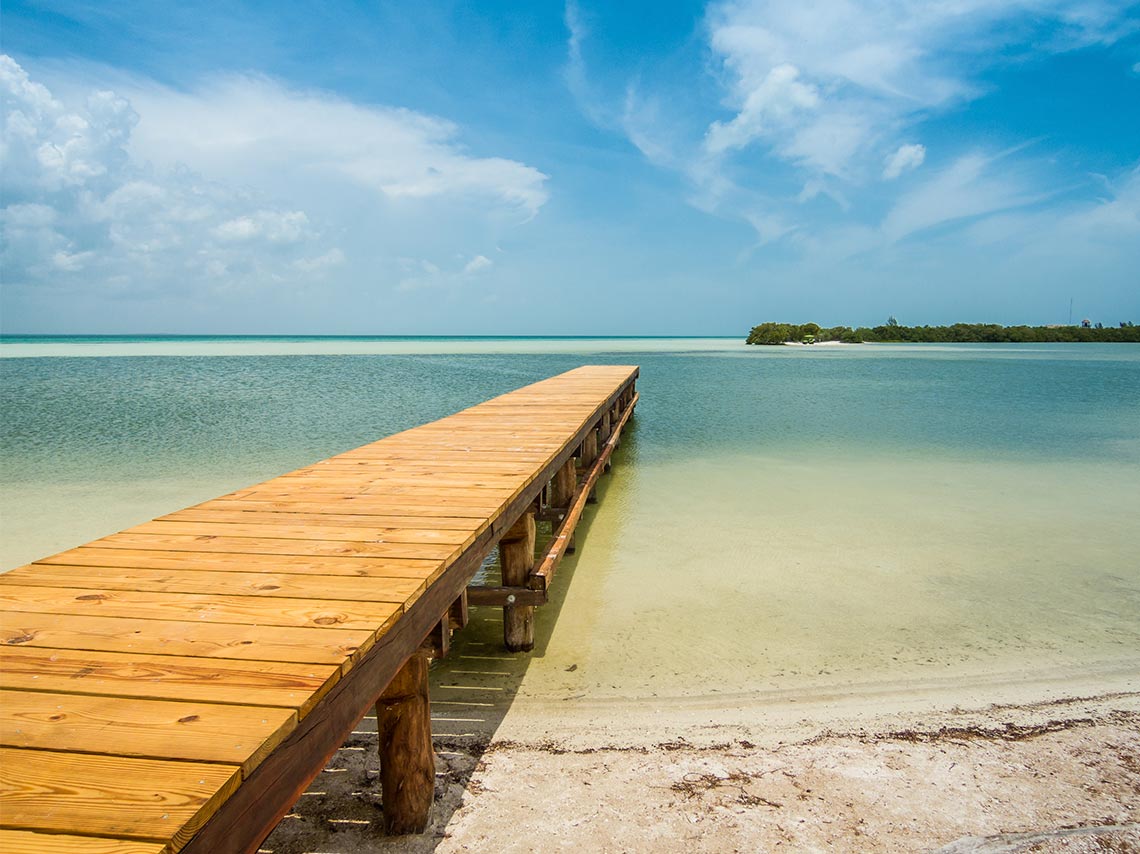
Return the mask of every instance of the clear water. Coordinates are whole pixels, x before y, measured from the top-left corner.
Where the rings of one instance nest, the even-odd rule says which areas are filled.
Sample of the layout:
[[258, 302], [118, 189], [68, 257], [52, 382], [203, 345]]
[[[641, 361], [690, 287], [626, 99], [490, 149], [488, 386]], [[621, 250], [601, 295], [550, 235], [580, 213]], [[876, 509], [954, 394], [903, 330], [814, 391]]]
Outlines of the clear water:
[[640, 364], [642, 401], [571, 573], [557, 617], [523, 688], [530, 696], [652, 697], [750, 693], [900, 679], [1140, 666], [1140, 348], [1131, 345], [907, 346], [748, 349], [736, 341], [707, 339], [9, 339], [0, 346], [3, 566], [7, 568], [330, 455], [584, 363]]

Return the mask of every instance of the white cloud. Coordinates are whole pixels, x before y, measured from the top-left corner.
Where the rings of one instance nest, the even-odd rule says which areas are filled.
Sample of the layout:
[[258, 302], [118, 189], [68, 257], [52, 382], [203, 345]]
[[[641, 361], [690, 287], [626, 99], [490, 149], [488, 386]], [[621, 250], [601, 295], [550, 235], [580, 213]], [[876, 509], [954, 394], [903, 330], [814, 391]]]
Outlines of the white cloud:
[[874, 3], [845, 0], [735, 0], [714, 5], [708, 13], [710, 45], [724, 67], [734, 117], [710, 124], [705, 147], [711, 155], [761, 142], [779, 156], [814, 172], [856, 178], [862, 156], [874, 154], [899, 128], [930, 112], [979, 92], [968, 73], [988, 61], [986, 54], [1023, 35], [1030, 21], [1051, 20], [1057, 33], [1039, 49], [1055, 51], [1118, 38], [1128, 27], [1116, 4], [1107, 1], [1019, 0], [999, 4], [981, 0], [931, 3], [920, 0]]
[[[532, 167], [506, 158], [473, 156], [460, 142], [458, 128], [447, 120], [397, 108], [358, 105], [325, 94], [295, 91], [259, 76], [216, 79], [186, 92], [131, 78], [116, 77], [114, 89], [77, 97], [58, 94], [85, 91], [89, 77], [58, 72], [57, 94], [38, 82], [10, 57], [0, 55], [4, 189], [0, 251], [8, 303], [49, 312], [73, 291], [97, 299], [232, 296], [294, 283], [294, 297], [315, 281], [363, 288], [361, 274], [395, 288], [405, 275], [396, 259], [407, 253], [423, 259], [457, 251], [473, 259], [475, 245], [493, 244], [501, 231], [532, 219], [547, 200], [546, 176]], [[6, 324], [44, 320], [16, 315], [7, 307]], [[418, 275], [436, 276], [440, 269], [425, 259]]]
[[307, 216], [302, 211], [287, 211], [259, 210], [253, 213], [229, 220], [211, 230], [214, 235], [226, 241], [247, 241], [261, 239], [274, 243], [294, 243], [302, 239], [309, 233]]
[[153, 163], [183, 163], [202, 173], [267, 183], [280, 180], [283, 167], [315, 180], [323, 178], [348, 182], [394, 200], [468, 199], [526, 219], [534, 216], [547, 200], [546, 175], [533, 167], [505, 158], [472, 156], [457, 142], [458, 128], [449, 121], [409, 110], [382, 106], [363, 106], [323, 93], [294, 91], [264, 77], [234, 76], [212, 80], [189, 92], [143, 84], [129, 93], [142, 118], [131, 142], [131, 151]]
[[[1112, 0], [956, 0], [950, 3], [903, 0], [881, 3], [859, 0], [724, 0], [710, 4], [706, 16], [707, 35], [728, 115], [707, 123], [698, 150], [670, 143], [660, 131], [668, 122], [643, 110], [626, 126], [629, 137], [653, 162], [681, 172], [697, 186], [694, 198], [702, 209], [735, 216], [753, 223], [786, 222], [783, 234], [804, 238], [803, 215], [794, 208], [823, 194], [834, 200], [841, 210], [859, 212], [848, 191], [872, 186], [877, 178], [892, 180], [924, 163], [926, 147], [905, 140], [923, 120], [982, 94], [984, 71], [1001, 60], [1006, 46], [1027, 46], [1036, 54], [1061, 52], [1098, 43], [1108, 44], [1140, 27]], [[773, 193], [770, 187], [792, 184], [802, 189], [797, 193]], [[768, 201], [758, 207], [752, 197], [762, 186]], [[766, 226], [760, 236], [766, 242], [774, 231]]]
[[490, 259], [483, 255], [476, 255], [464, 266], [463, 273], [470, 274], [492, 267], [493, 263]]
[[[742, 148], [760, 136], [786, 129], [794, 115], [815, 108], [820, 104], [819, 91], [814, 85], [801, 81], [799, 69], [789, 64], [780, 64], [770, 69], [744, 91], [742, 105], [736, 116], [727, 123], [715, 122], [710, 126], [706, 139], [706, 148], [712, 153], [721, 153], [727, 150]], [[720, 34], [720, 39], [714, 36], [714, 45], [720, 40], [722, 49], [737, 39]]]
[[[980, 154], [970, 154], [960, 158], [949, 166], [903, 194], [884, 219], [881, 231], [888, 241], [898, 241], [912, 234], [941, 224], [1028, 205], [1041, 200], [1042, 196], [1033, 190], [1031, 181], [1004, 162], [1002, 157], [987, 157]], [[999, 163], [1003, 164], [1000, 170], [992, 167]]]
[[334, 248], [319, 256], [313, 257], [301, 258], [294, 262], [294, 267], [303, 272], [310, 274], [326, 273], [329, 269], [342, 265], [346, 260], [344, 252], [339, 248]]
[[924, 162], [926, 154], [925, 146], [918, 144], [903, 144], [886, 159], [883, 175], [883, 179], [892, 180], [898, 178], [902, 173], [915, 169]]

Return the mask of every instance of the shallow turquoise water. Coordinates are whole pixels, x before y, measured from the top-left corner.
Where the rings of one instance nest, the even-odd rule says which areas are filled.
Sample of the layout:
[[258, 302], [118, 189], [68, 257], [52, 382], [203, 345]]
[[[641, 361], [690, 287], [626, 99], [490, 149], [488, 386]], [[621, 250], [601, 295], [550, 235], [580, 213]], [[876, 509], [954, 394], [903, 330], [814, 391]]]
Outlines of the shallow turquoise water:
[[[906, 346], [755, 348], [717, 339], [336, 339], [7, 340], [0, 348], [3, 564], [6, 568], [330, 455], [584, 363], [637, 363], [643, 400], [589, 532], [541, 669], [527, 690], [628, 696], [753, 691], [932, 672], [960, 675], [1010, 669], [1131, 665], [1140, 649], [1140, 350], [1132, 345]], [[708, 688], [709, 668], [731, 647], [733, 660]]]

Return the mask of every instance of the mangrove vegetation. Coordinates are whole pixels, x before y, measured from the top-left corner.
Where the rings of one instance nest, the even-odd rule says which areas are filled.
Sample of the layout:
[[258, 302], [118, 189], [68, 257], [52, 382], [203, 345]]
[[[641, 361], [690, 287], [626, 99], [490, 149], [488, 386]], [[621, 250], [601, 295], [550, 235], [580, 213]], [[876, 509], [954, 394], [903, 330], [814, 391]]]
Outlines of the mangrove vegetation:
[[778, 345], [789, 343], [814, 343], [830, 341], [848, 343], [878, 342], [889, 343], [1016, 343], [1119, 342], [1140, 343], [1140, 326], [1125, 321], [1114, 327], [1085, 322], [1080, 325], [1041, 326], [957, 323], [949, 326], [904, 326], [891, 317], [886, 324], [874, 327], [822, 327], [816, 323], [796, 324], [768, 322], [753, 327], [747, 339], [747, 344]]

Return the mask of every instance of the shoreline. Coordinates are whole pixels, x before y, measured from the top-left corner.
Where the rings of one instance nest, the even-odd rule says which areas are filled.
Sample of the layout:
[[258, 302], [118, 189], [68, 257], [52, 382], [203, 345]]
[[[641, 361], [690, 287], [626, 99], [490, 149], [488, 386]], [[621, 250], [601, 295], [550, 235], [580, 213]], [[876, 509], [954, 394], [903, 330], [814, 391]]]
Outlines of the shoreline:
[[1140, 663], [1120, 659], [1091, 666], [949, 675], [915, 681], [886, 674], [880, 680], [731, 695], [648, 697], [548, 692], [547, 670], [564, 671], [563, 662], [541, 645], [532, 657], [502, 654], [491, 609], [475, 608], [468, 629], [457, 635], [450, 655], [432, 667], [433, 728], [437, 762], [436, 802], [428, 829], [420, 836], [382, 837], [375, 720], [368, 716], [261, 849], [274, 854], [412, 854], [576, 849], [613, 852], [735, 851], [988, 852], [1098, 852], [1140, 850]]
[[814, 732], [763, 743], [728, 736], [715, 744], [682, 738], [646, 744], [556, 742], [519, 736], [508, 715], [500, 732], [484, 741], [437, 738], [437, 800], [430, 825], [421, 836], [385, 838], [377, 830], [378, 796], [368, 789], [375, 781], [375, 735], [367, 731], [368, 721], [261, 849], [278, 854], [336, 851], [340, 854], [550, 850], [570, 847], [593, 851], [672, 852], [681, 844], [694, 851], [821, 850], [972, 852], [1093, 852], [1138, 850], [1140, 838], [1140, 697], [1135, 692], [934, 714], [884, 714], [875, 725], [843, 729], [816, 725]]

